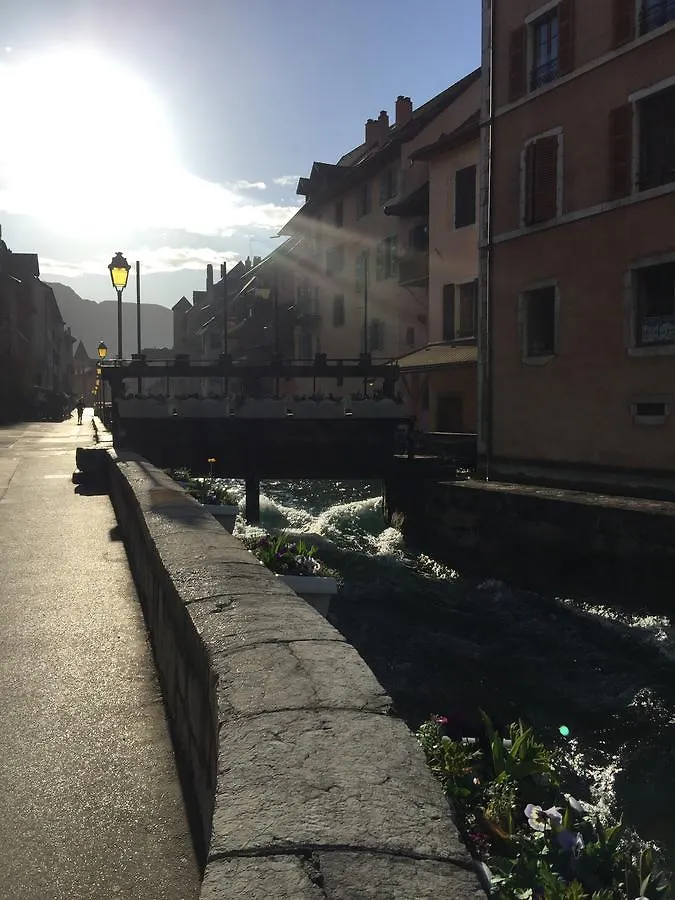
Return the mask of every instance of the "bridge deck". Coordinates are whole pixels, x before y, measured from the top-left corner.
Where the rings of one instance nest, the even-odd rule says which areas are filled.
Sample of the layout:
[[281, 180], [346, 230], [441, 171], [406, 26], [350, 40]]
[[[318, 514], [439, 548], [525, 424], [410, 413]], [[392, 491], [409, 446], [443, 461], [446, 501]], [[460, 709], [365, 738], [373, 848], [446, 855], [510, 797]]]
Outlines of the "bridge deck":
[[0, 818], [0, 895], [14, 900], [107, 898], [197, 898], [199, 877], [151, 652], [122, 543], [114, 538], [115, 519], [108, 497], [79, 495], [71, 481], [77, 444], [87, 446], [93, 434], [88, 420], [80, 429], [71, 421], [55, 424], [33, 424], [0, 429], [0, 541], [2, 549], [0, 600], [0, 790], [3, 814]]

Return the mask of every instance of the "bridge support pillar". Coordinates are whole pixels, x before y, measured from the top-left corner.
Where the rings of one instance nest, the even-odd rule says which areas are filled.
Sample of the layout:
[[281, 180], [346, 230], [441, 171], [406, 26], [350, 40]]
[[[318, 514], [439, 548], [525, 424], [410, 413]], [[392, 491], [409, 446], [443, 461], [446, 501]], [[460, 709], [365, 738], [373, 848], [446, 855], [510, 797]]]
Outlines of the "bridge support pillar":
[[245, 479], [245, 511], [247, 524], [258, 524], [260, 521], [260, 482], [259, 478], [249, 477]]

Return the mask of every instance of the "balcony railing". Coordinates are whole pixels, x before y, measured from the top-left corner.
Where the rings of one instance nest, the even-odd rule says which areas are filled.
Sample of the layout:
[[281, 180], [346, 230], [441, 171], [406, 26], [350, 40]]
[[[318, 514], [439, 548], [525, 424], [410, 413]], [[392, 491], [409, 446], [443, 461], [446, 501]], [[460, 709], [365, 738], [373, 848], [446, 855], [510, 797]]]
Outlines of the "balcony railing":
[[558, 76], [558, 58], [556, 57], [533, 68], [530, 74], [530, 90], [534, 91], [540, 87], [555, 80]]
[[640, 342], [640, 346], [649, 346], [675, 343], [675, 316], [671, 315], [664, 316], [648, 316], [642, 319], [639, 332]]
[[429, 272], [429, 256], [427, 250], [409, 248], [401, 253], [398, 258], [399, 284], [403, 285], [418, 286], [423, 286], [428, 282]]
[[640, 12], [639, 23], [639, 33], [643, 35], [675, 20], [675, 0], [643, 0]]

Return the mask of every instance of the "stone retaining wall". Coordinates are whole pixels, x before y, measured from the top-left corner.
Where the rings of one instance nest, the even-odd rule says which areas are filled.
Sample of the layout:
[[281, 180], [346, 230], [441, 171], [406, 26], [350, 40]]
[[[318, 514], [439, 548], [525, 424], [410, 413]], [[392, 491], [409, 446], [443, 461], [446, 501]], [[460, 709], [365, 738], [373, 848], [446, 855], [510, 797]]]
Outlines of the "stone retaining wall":
[[648, 577], [652, 580], [675, 575], [675, 502], [608, 495], [550, 487], [472, 480], [449, 482], [416, 480], [388, 484], [386, 490], [387, 507], [390, 515], [397, 513], [403, 518], [405, 538], [437, 558], [462, 571], [478, 570], [509, 579], [519, 575], [557, 575], [576, 567], [586, 580], [593, 569], [604, 574], [612, 571], [619, 579], [631, 572], [639, 582]]
[[263, 567], [169, 477], [138, 456], [108, 457], [110, 492], [143, 605], [179, 753], [188, 763], [207, 854], [201, 897], [205, 900], [245, 897], [254, 900], [367, 900], [445, 898], [469, 900], [483, 896], [469, 857], [458, 836], [439, 786], [428, 770], [421, 750], [405, 725], [393, 715], [391, 701], [358, 654], [333, 627]]

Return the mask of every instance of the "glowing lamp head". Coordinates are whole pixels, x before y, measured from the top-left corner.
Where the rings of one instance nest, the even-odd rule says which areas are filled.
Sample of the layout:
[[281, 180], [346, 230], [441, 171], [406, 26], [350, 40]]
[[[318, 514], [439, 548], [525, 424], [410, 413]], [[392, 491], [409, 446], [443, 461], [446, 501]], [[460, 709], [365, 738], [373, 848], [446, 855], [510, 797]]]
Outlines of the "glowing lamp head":
[[108, 351], [107, 345], [103, 341], [99, 343], [97, 350], [99, 360], [103, 360], [106, 358]]
[[119, 250], [112, 260], [108, 267], [110, 272], [112, 284], [116, 291], [120, 292], [124, 290], [127, 284], [130, 267], [127, 261]]

